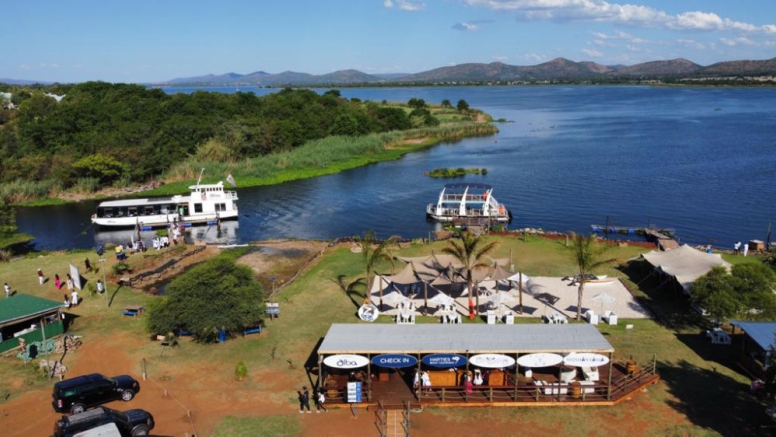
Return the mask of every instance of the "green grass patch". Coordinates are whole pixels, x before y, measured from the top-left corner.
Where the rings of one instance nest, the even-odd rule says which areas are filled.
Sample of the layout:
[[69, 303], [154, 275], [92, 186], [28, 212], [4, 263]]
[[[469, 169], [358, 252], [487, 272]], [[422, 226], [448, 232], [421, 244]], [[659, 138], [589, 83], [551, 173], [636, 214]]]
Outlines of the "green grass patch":
[[213, 437], [252, 437], [256, 436], [269, 437], [295, 437], [301, 435], [301, 425], [297, 418], [292, 416], [245, 417], [240, 417], [226, 416], [213, 433]]

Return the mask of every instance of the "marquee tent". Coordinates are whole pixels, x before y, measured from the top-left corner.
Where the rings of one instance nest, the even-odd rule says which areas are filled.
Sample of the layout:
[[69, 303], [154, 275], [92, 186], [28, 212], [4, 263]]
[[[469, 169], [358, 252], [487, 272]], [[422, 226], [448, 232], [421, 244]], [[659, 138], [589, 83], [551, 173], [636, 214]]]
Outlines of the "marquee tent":
[[684, 290], [685, 293], [689, 294], [690, 289], [695, 280], [709, 272], [713, 267], [720, 266], [724, 267], [729, 270], [731, 266], [729, 263], [723, 260], [720, 254], [711, 254], [699, 251], [686, 244], [676, 249], [664, 252], [651, 251], [641, 256], [657, 270], [667, 275], [674, 277], [679, 284]]

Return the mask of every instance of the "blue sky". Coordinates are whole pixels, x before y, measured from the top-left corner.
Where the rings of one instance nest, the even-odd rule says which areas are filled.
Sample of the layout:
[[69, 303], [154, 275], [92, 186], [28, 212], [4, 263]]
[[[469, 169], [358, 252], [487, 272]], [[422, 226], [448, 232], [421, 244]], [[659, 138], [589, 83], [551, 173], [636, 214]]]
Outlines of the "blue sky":
[[627, 0], [470, 0], [257, 0], [251, 1], [149, 0], [117, 1], [95, 0], [4, 0], [2, 16], [5, 39], [0, 65], [0, 78], [69, 82], [100, 80], [115, 82], [150, 82], [207, 74], [294, 71], [321, 74], [352, 68], [368, 73], [411, 73], [468, 62], [502, 62], [512, 65], [535, 65], [561, 56], [576, 61], [588, 60], [604, 64], [630, 64], [682, 57], [703, 65], [726, 60], [776, 58], [776, 9], [772, 0]]

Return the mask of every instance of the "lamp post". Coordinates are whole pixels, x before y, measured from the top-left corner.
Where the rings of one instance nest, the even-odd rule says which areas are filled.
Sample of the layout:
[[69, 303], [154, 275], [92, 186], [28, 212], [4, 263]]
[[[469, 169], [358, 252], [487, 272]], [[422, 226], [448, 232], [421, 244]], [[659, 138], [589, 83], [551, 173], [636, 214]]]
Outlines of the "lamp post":
[[106, 259], [103, 257], [104, 253], [103, 246], [99, 246], [96, 248], [96, 252], [99, 257], [99, 261], [101, 268], [103, 279], [103, 292], [106, 298], [107, 296], [107, 287], [106, 270], [105, 272], [106, 266]]
[[270, 280], [272, 289], [271, 296], [274, 296], [275, 292], [275, 285], [277, 278], [274, 276], [270, 276], [269, 280]]

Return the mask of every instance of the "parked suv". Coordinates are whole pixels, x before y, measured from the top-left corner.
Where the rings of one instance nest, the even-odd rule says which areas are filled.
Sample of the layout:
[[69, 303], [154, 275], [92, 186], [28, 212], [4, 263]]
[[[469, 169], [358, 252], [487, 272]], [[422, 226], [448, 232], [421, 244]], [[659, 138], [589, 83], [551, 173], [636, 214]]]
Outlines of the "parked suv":
[[131, 400], [140, 389], [139, 382], [130, 376], [125, 375], [108, 378], [100, 374], [96, 373], [77, 377], [59, 382], [54, 385], [52, 396], [52, 404], [55, 411], [61, 413], [69, 412], [73, 414], [82, 413], [88, 408], [93, 407], [112, 401], [120, 399], [126, 402]]
[[151, 414], [143, 410], [137, 409], [129, 410], [125, 412], [116, 411], [106, 407], [97, 407], [97, 408], [81, 413], [63, 417], [55, 423], [54, 432], [54, 437], [71, 437], [84, 432], [109, 424], [115, 424], [122, 436], [127, 437], [143, 436], [148, 435], [149, 431], [153, 429], [155, 424]]

